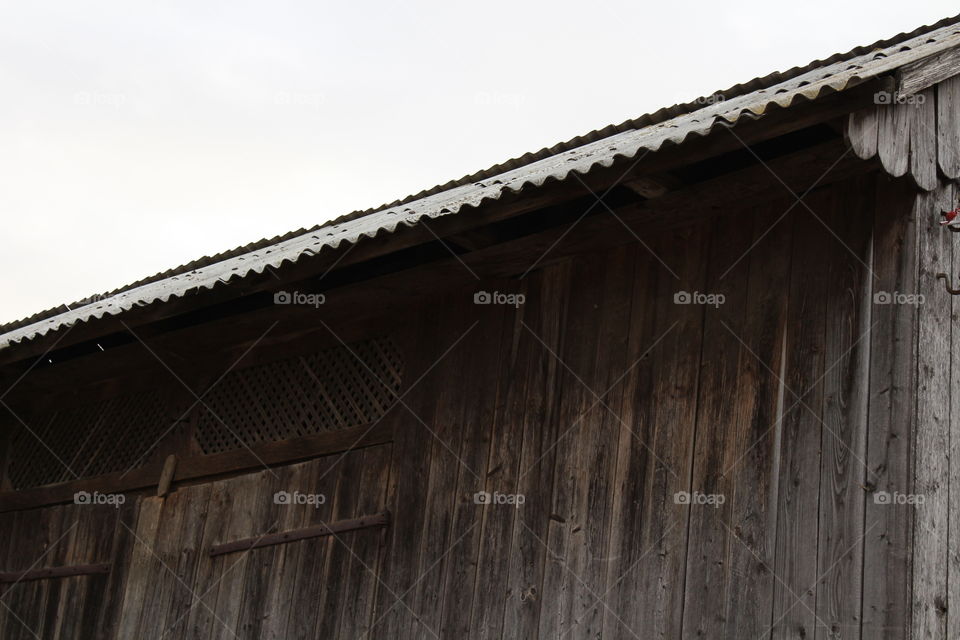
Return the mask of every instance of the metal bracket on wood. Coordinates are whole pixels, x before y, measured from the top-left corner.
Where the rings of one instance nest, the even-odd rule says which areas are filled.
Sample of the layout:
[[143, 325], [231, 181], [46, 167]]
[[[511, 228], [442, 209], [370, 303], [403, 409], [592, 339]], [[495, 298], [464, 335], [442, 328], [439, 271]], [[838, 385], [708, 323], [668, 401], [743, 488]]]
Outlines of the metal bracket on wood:
[[946, 291], [952, 295], [960, 295], [960, 288], [955, 289], [951, 287], [951, 283], [946, 273], [939, 273], [936, 275], [936, 279], [941, 279], [945, 281], [945, 285]]
[[91, 564], [34, 569], [18, 572], [0, 572], [0, 583], [15, 583], [33, 580], [89, 575], [99, 575], [108, 574], [111, 569], [111, 564], [107, 563]]
[[329, 535], [361, 529], [388, 526], [390, 518], [390, 511], [384, 511], [373, 515], [339, 521], [283, 532], [242, 539], [213, 546], [209, 552], [210, 557], [240, 551], [245, 551], [255, 548], [280, 544], [311, 538]]

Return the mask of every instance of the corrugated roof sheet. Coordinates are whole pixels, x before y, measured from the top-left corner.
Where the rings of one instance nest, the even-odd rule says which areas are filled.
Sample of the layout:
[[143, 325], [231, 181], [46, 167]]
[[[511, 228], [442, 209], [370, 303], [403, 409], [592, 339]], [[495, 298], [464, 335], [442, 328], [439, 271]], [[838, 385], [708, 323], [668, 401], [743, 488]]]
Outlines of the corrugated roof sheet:
[[894, 70], [906, 64], [960, 44], [960, 15], [915, 31], [781, 73], [775, 73], [713, 94], [723, 100], [701, 100], [660, 110], [614, 126], [610, 126], [431, 189], [373, 210], [351, 213], [310, 230], [300, 230], [201, 259], [85, 301], [52, 309], [0, 327], [0, 349], [79, 323], [83, 323], [225, 284], [237, 279], [341, 245], [394, 232], [398, 226], [414, 226], [421, 220], [453, 215], [509, 194], [567, 178], [572, 170], [584, 176], [596, 167], [610, 167], [616, 160], [635, 158], [638, 154], [684, 143], [688, 138], [706, 136], [718, 126], [733, 126], [743, 118], [758, 118], [772, 108], [784, 108], [839, 91]]

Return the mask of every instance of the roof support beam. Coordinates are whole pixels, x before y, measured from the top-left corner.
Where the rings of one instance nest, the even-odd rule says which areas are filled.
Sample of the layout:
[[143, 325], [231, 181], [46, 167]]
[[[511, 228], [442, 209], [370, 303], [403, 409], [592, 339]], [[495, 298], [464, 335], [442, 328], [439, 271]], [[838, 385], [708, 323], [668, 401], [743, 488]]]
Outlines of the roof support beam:
[[960, 74], [960, 48], [951, 48], [934, 55], [903, 66], [897, 73], [897, 95], [904, 97], [916, 94], [928, 88], [945, 80]]

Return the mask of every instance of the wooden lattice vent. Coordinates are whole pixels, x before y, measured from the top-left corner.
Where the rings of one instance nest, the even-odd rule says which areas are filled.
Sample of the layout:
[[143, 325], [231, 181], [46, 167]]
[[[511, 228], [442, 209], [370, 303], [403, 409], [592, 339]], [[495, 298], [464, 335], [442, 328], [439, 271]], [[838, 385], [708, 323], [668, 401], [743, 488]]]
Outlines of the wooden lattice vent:
[[383, 337], [331, 348], [315, 353], [232, 371], [204, 396], [205, 407], [199, 408], [195, 436], [203, 454], [213, 454], [265, 442], [305, 436], [375, 422], [395, 403], [401, 386], [403, 367], [401, 355], [391, 340]]
[[14, 489], [22, 489], [112, 473], [122, 473], [143, 464], [161, 439], [178, 428], [178, 409], [183, 410], [183, 406], [174, 406], [167, 394], [152, 390], [143, 393], [127, 394], [56, 409], [49, 412], [34, 412], [24, 417], [25, 425], [18, 425], [11, 443], [9, 477]]

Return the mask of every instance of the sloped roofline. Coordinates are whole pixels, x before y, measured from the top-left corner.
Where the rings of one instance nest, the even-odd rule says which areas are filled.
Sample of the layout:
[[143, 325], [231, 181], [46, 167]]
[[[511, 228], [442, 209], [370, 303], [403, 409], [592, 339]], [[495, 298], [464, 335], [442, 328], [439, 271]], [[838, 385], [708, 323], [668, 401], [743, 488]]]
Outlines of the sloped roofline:
[[309, 230], [303, 229], [198, 260], [78, 303], [58, 307], [0, 326], [0, 350], [72, 326], [225, 285], [253, 274], [338, 248], [342, 243], [355, 244], [361, 240], [394, 233], [400, 227], [415, 227], [420, 221], [459, 214], [508, 194], [569, 178], [571, 171], [584, 176], [597, 167], [609, 167], [616, 161], [709, 135], [718, 126], [734, 126], [743, 119], [761, 118], [772, 106], [787, 108], [856, 86], [867, 80], [890, 73], [907, 64], [960, 45], [960, 15], [926, 27], [784, 72], [775, 73], [712, 94], [713, 99], [704, 99], [659, 110], [615, 126], [611, 125], [541, 151], [523, 156], [373, 210], [351, 213]]

